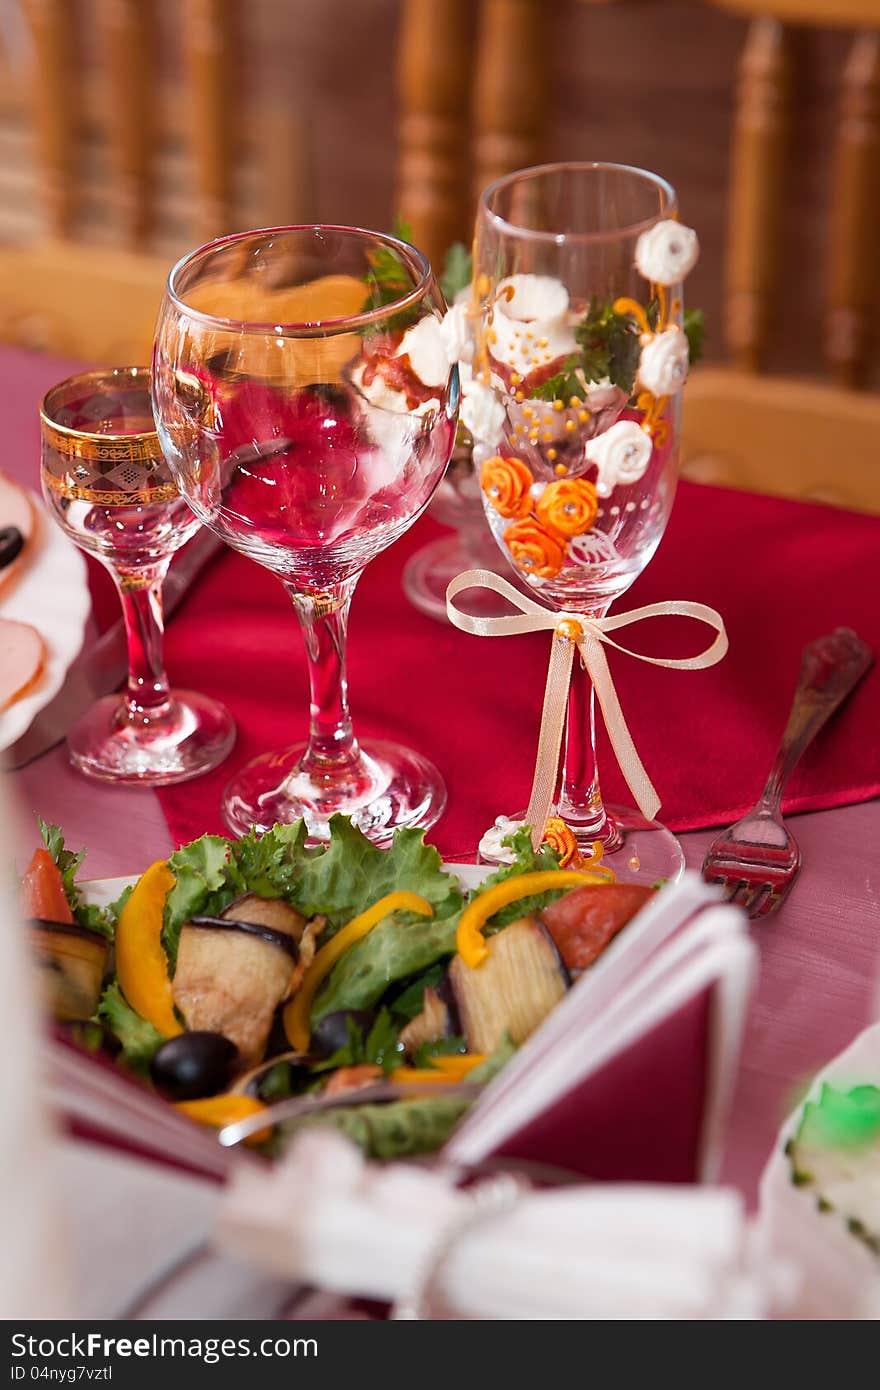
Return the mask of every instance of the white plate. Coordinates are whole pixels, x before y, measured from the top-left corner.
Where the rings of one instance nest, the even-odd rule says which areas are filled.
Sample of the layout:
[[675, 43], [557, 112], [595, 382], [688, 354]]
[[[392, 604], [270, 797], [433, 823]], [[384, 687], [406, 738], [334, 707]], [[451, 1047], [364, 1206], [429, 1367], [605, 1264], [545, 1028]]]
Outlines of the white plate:
[[816, 1189], [810, 1186], [800, 1187], [792, 1184], [789, 1160], [783, 1149], [798, 1127], [805, 1102], [817, 1100], [823, 1083], [828, 1082], [847, 1088], [861, 1084], [880, 1085], [880, 1022], [867, 1028], [817, 1075], [807, 1095], [781, 1129], [760, 1183], [760, 1230], [773, 1252], [791, 1262], [798, 1275], [799, 1286], [790, 1316], [813, 1319], [850, 1319], [856, 1316], [876, 1317], [880, 1308], [880, 1266], [862, 1242], [848, 1232], [843, 1219], [834, 1211], [822, 1212], [818, 1210]]
[[36, 715], [60, 690], [69, 667], [82, 647], [85, 626], [91, 609], [86, 562], [78, 549], [48, 517], [39, 499], [31, 495], [37, 518], [29, 556], [21, 571], [0, 593], [0, 616], [30, 624], [40, 633], [46, 648], [46, 660], [38, 681], [26, 695], [0, 714], [0, 750], [7, 748], [26, 732]]

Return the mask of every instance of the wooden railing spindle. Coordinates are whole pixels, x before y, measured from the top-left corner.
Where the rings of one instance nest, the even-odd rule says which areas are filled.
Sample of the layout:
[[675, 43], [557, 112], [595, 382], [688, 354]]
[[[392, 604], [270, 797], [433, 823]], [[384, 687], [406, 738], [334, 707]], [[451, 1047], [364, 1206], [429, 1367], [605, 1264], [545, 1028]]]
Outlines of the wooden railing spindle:
[[477, 197], [485, 186], [507, 172], [539, 163], [543, 156], [543, 142], [549, 100], [548, 83], [548, 26], [556, 18], [543, 0], [482, 0], [473, 77], [474, 87], [475, 151], [474, 192]]
[[99, 0], [97, 15], [101, 30], [101, 45], [106, 75], [109, 120], [107, 134], [114, 179], [113, 195], [117, 205], [117, 215], [125, 244], [133, 249], [144, 249], [153, 228], [153, 165], [155, 130], [153, 115], [155, 92], [154, 42], [152, 6], [140, 0]]
[[783, 207], [790, 64], [784, 28], [776, 20], [759, 16], [750, 25], [739, 68], [731, 170], [731, 194], [726, 265], [726, 338], [730, 354], [736, 364], [749, 371], [757, 370], [764, 345], [770, 305], [775, 287], [781, 215]]
[[188, 0], [178, 9], [183, 26], [184, 66], [188, 88], [189, 143], [193, 158], [198, 204], [196, 233], [203, 240], [212, 239], [233, 229], [233, 172], [235, 165], [237, 130], [235, 115], [232, 61], [234, 8], [230, 0]]
[[76, 208], [76, 148], [80, 132], [81, 105], [75, 61], [74, 10], [69, 0], [25, 0], [25, 8], [34, 47], [35, 69], [32, 75], [35, 131], [39, 159], [42, 166], [46, 212], [51, 233], [60, 238], [68, 237], [73, 230]]
[[868, 348], [870, 309], [877, 283], [876, 265], [880, 228], [880, 34], [864, 32], [855, 38], [843, 75], [830, 215], [830, 242], [827, 287], [826, 355], [830, 369], [840, 385], [856, 386], [863, 372]]
[[398, 46], [397, 84], [400, 107], [396, 210], [411, 225], [414, 242], [438, 265], [450, 243], [467, 236], [467, 203], [466, 164], [470, 90], [468, 57], [472, 45], [472, 0], [447, 0], [439, 7], [434, 0], [403, 0]]

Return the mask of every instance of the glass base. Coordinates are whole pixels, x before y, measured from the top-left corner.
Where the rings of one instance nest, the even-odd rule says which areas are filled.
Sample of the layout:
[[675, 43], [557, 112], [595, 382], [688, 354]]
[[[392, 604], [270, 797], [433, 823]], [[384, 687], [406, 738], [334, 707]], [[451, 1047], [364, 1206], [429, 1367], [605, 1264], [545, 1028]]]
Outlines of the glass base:
[[[572, 824], [581, 853], [586, 857], [591, 853], [595, 839], [600, 838], [604, 844], [603, 863], [613, 870], [618, 881], [651, 885], [660, 881], [677, 881], [682, 875], [685, 865], [684, 853], [676, 837], [658, 822], [646, 820], [638, 811], [611, 805], [605, 805], [607, 824], [601, 837], [592, 832], [580, 834], [576, 825]], [[500, 856], [480, 847], [478, 863], [497, 864], [504, 861]], [[525, 810], [510, 819], [519, 823], [525, 819]]]
[[173, 691], [166, 713], [138, 723], [128, 717], [126, 704], [120, 695], [112, 695], [101, 699], [70, 730], [67, 741], [71, 763], [88, 777], [111, 782], [158, 786], [175, 784], [194, 778], [214, 768], [226, 758], [235, 743], [236, 731], [232, 717], [224, 705], [204, 695], [188, 691]]
[[[402, 584], [407, 598], [421, 612], [440, 621], [447, 622], [446, 591], [449, 583], [464, 571], [477, 567], [498, 571], [499, 552], [487, 532], [488, 546], [482, 547], [475, 555], [475, 547], [467, 548], [458, 533], [428, 543], [413, 554], [404, 567]], [[470, 590], [457, 597], [456, 604], [459, 609], [474, 616], [494, 616], [513, 612], [512, 608], [500, 597], [487, 591]]]
[[426, 829], [436, 823], [446, 806], [446, 786], [438, 769], [427, 758], [398, 744], [368, 740], [360, 745], [362, 760], [355, 777], [349, 773], [343, 780], [337, 768], [323, 781], [301, 773], [299, 764], [307, 748], [303, 745], [260, 757], [245, 765], [230, 781], [223, 794], [221, 810], [226, 824], [235, 837], [254, 829], [263, 834], [277, 823], [288, 824], [302, 817], [308, 826], [309, 843], [322, 844], [329, 838], [328, 821], [333, 814], [346, 814], [371, 841], [380, 846], [389, 844], [395, 829], [406, 826]]

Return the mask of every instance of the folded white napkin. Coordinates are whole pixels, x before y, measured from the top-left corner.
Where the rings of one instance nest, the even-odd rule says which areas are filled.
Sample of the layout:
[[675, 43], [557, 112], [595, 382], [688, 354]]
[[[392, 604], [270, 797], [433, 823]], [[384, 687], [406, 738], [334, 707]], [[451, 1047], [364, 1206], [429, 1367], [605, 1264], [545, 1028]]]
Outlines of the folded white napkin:
[[538, 1319], [579, 1318], [760, 1318], [770, 1309], [776, 1270], [754, 1248], [741, 1197], [733, 1191], [708, 1186], [599, 1184], [514, 1193], [508, 1183], [502, 1209], [492, 1210], [491, 1191], [503, 1191], [495, 1177], [465, 1191], [454, 1189], [448, 1172], [411, 1165], [372, 1165], [344, 1137], [330, 1130], [301, 1134], [275, 1169], [259, 1173], [249, 1165], [236, 1171], [219, 1209], [218, 1238], [222, 1249], [274, 1273], [327, 1290], [393, 1302], [418, 1298], [430, 1276], [437, 1275], [451, 1316]]

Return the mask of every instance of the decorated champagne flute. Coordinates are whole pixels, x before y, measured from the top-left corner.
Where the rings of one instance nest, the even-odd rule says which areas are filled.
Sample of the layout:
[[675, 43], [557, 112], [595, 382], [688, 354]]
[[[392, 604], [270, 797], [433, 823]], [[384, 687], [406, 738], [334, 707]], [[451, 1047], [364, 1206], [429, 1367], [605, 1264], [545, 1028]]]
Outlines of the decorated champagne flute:
[[433, 825], [445, 805], [445, 785], [435, 765], [420, 753], [394, 743], [357, 740], [349, 714], [345, 654], [349, 604], [363, 566], [405, 532], [427, 505], [446, 467], [454, 442], [458, 409], [458, 376], [439, 335], [444, 302], [425, 257], [405, 242], [358, 229], [315, 226], [270, 229], [223, 238], [186, 257], [171, 271], [158, 323], [153, 366], [153, 398], [159, 432], [169, 466], [198, 518], [231, 546], [278, 575], [293, 602], [304, 636], [311, 688], [310, 736], [304, 745], [262, 755], [235, 774], [223, 795], [223, 817], [235, 835], [304, 817], [312, 841], [324, 841], [332, 814], [347, 814], [375, 843], [387, 843], [396, 827]]
[[[675, 837], [652, 818], [658, 803], [640, 762], [628, 782], [640, 799], [639, 811], [603, 803], [595, 755], [595, 693], [585, 659], [593, 653], [593, 677], [604, 660], [596, 626], [649, 563], [662, 537], [672, 507], [678, 468], [680, 393], [688, 371], [688, 340], [684, 330], [682, 282], [698, 256], [697, 236], [678, 222], [675, 192], [661, 177], [628, 167], [592, 163], [550, 165], [511, 174], [485, 189], [478, 209], [472, 301], [450, 311], [460, 322], [444, 330], [457, 338], [463, 365], [462, 418], [480, 449], [479, 477], [485, 516], [503, 554], [532, 591], [531, 616], [514, 630], [549, 626], [564, 654], [554, 653], [539, 744], [539, 763], [528, 814], [566, 859], [587, 855], [598, 841], [619, 878], [647, 881], [678, 876], [684, 864]], [[603, 711], [625, 775], [638, 759], [614, 695], [603, 680]], [[503, 838], [527, 813], [501, 817], [480, 843], [482, 859], [504, 859]], [[723, 623], [716, 644], [704, 657], [668, 665], [710, 664], [723, 654]], [[676, 605], [676, 610], [714, 622], [700, 605]], [[469, 631], [487, 630], [457, 617], [451, 587], [450, 616]], [[565, 744], [557, 783], [559, 741], [566, 699]]]

